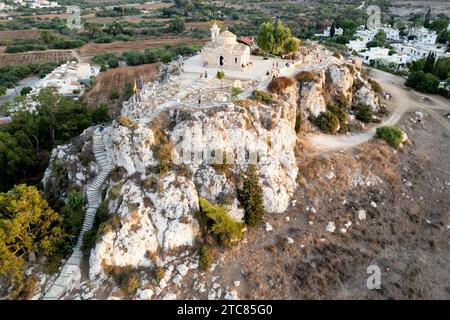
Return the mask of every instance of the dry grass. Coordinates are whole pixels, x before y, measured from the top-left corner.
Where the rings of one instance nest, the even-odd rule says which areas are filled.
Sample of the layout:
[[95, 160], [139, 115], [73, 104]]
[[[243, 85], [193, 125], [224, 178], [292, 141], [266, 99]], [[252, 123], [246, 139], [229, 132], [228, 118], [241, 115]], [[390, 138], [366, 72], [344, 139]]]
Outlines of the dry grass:
[[0, 54], [0, 67], [7, 65], [26, 64], [40, 64], [48, 62], [65, 62], [69, 60], [74, 56], [72, 50], [48, 50], [44, 51], [30, 52], [25, 53], [7, 54]]
[[111, 92], [116, 91], [120, 93], [123, 89], [126, 83], [131, 83], [137, 79], [142, 79], [145, 83], [153, 80], [159, 73], [159, 64], [147, 64], [134, 67], [122, 67], [111, 69], [101, 73], [96, 79], [94, 83], [87, 93], [86, 93], [83, 98], [90, 106], [97, 106], [102, 103], [106, 103], [110, 111], [115, 112], [120, 105], [120, 100], [112, 102], [108, 100]]
[[309, 82], [315, 81], [316, 77], [312, 72], [306, 71], [300, 71], [295, 77], [300, 83]]
[[288, 77], [277, 77], [271, 81], [268, 87], [269, 92], [277, 94], [280, 94], [284, 92], [287, 88], [292, 86], [295, 85], [296, 81], [292, 78]]

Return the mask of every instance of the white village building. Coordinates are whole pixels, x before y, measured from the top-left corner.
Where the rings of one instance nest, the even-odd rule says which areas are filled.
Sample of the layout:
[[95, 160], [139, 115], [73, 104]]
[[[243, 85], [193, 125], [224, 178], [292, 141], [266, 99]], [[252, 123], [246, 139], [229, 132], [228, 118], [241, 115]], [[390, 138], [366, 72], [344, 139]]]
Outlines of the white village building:
[[[315, 34], [315, 36], [320, 37], [330, 37], [331, 33], [331, 27], [327, 27], [323, 32], [322, 34]], [[335, 36], [342, 36], [344, 33], [344, 29], [342, 28], [335, 28]]]
[[438, 36], [436, 32], [428, 30], [427, 28], [422, 27], [420, 28], [415, 28], [411, 29], [408, 35], [408, 37], [414, 37], [414, 39], [408, 42], [413, 44], [431, 46], [436, 44], [436, 41]]
[[47, 7], [52, 8], [57, 7], [59, 6], [57, 2], [56, 1], [40, 0], [26, 0], [26, 6], [30, 8], [43, 8]]
[[92, 78], [97, 76], [100, 72], [100, 68], [96, 66], [92, 66], [88, 63], [80, 63], [73, 61], [64, 64], [56, 68], [49, 74], [42, 79], [35, 83], [35, 87], [29, 96], [31, 96], [39, 92], [41, 89], [49, 87], [55, 87], [60, 94], [71, 97], [77, 98], [83, 94], [85, 85], [90, 82]]
[[[359, 27], [356, 33], [356, 39], [350, 41], [347, 47], [358, 54], [362, 59], [365, 64], [372, 64], [375, 62], [387, 63], [396, 65], [399, 69], [405, 67], [407, 63], [427, 57], [430, 52], [435, 53], [436, 57], [449, 57], [450, 55], [446, 50], [447, 49], [445, 45], [436, 44], [437, 33], [424, 28], [411, 29], [407, 39], [401, 40], [399, 30], [386, 25], [378, 28], [367, 29], [363, 26]], [[377, 47], [368, 49], [366, 44], [373, 40], [375, 36], [381, 29], [386, 33], [386, 38], [397, 53], [389, 54], [390, 49]]]
[[399, 53], [389, 55], [389, 49], [380, 47], [373, 47], [368, 50], [359, 54], [363, 58], [363, 63], [370, 65], [379, 61], [386, 63], [395, 64], [398, 68], [405, 67], [407, 62], [409, 62], [409, 57], [404, 54], [397, 54]]
[[226, 69], [242, 70], [249, 66], [250, 62], [250, 46], [237, 42], [236, 35], [227, 30], [220, 33], [220, 29], [215, 23], [211, 29], [211, 41], [204, 46], [201, 52], [203, 67], [218, 67]]

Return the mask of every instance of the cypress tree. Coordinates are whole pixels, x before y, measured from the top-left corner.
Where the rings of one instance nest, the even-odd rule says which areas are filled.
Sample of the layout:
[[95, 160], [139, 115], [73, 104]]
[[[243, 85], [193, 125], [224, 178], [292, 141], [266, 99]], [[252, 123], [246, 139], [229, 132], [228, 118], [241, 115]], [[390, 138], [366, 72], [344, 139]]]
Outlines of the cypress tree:
[[336, 28], [335, 30], [335, 25], [334, 20], [333, 22], [330, 29], [330, 36], [331, 38], [335, 36], [335, 34]]
[[265, 211], [263, 200], [263, 191], [261, 186], [259, 183], [259, 179], [255, 164], [250, 164], [246, 172], [246, 175], [244, 179], [243, 188], [241, 195], [243, 201], [243, 205], [245, 210], [245, 223], [250, 226], [254, 226], [261, 222], [264, 215]]
[[426, 28], [429, 28], [430, 27], [431, 13], [431, 9], [429, 8], [425, 17], [423, 26]]
[[426, 73], [432, 73], [434, 69], [435, 61], [435, 54], [431, 52], [430, 52], [426, 60], [423, 71]]

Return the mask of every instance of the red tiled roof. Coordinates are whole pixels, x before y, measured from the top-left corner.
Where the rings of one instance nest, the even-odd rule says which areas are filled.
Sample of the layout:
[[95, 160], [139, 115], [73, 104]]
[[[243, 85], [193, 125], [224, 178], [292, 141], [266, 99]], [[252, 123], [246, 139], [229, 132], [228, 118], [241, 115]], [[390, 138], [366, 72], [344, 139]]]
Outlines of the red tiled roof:
[[240, 37], [238, 41], [248, 45], [250, 46], [253, 42], [253, 37]]

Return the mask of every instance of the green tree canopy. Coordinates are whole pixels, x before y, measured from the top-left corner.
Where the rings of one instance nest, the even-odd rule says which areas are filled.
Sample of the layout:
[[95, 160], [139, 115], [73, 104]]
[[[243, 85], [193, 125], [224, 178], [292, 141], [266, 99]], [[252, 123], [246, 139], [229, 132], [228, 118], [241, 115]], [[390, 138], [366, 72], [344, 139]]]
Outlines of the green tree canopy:
[[35, 187], [23, 185], [17, 185], [13, 189], [6, 193], [0, 193], [0, 276], [5, 277], [13, 284], [16, 285], [21, 282], [23, 276], [21, 269], [23, 262], [23, 256], [32, 251], [44, 254], [51, 254], [55, 249], [62, 236], [62, 231], [58, 225], [61, 221], [60, 216], [48, 206], [47, 202], [43, 196]]
[[257, 170], [255, 164], [250, 164], [244, 176], [243, 189], [241, 193], [241, 197], [243, 205], [245, 209], [245, 220], [246, 224], [250, 226], [254, 226], [261, 222], [264, 215], [265, 211], [263, 200], [263, 191], [261, 186], [259, 182], [259, 178]]
[[274, 27], [272, 22], [265, 22], [260, 25], [260, 27], [257, 39], [257, 44], [261, 50], [266, 51], [264, 52], [272, 53], [274, 50]]

